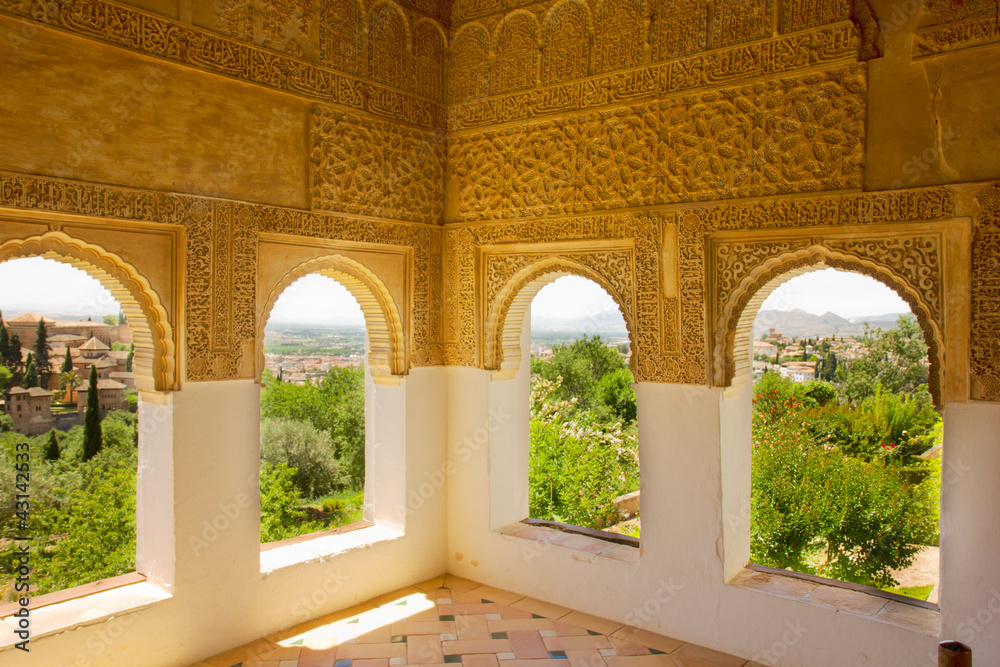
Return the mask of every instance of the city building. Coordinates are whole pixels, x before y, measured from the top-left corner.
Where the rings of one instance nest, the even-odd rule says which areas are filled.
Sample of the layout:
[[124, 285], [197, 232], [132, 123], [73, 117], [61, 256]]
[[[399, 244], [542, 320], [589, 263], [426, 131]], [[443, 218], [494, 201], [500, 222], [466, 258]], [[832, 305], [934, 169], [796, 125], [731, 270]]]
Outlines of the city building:
[[[972, 647], [977, 665], [1000, 665], [1000, 445], [1000, 43], [995, 2], [554, 0], [529, 4], [482, 0], [324, 1], [76, 0], [69, 2], [3, 2], [0, 30], [0, 261], [38, 255], [70, 261], [111, 288], [131, 326], [140, 427], [135, 576], [33, 605], [30, 654], [17, 650], [13, 609], [0, 627], [0, 665], [136, 667], [232, 665], [211, 656], [272, 636], [295, 662], [303, 649], [284, 630], [365, 604], [391, 615], [382, 596], [448, 574], [491, 587], [478, 601], [454, 578], [455, 614], [423, 608], [443, 624], [473, 607], [486, 654], [464, 665], [501, 665], [511, 638], [491, 638], [502, 600], [531, 597], [518, 620], [575, 615], [605, 634], [618, 623], [672, 654], [682, 646], [705, 646], [704, 665], [933, 666], [939, 641], [959, 640]], [[907, 300], [929, 344], [930, 393], [944, 416], [940, 600], [929, 606], [757, 569], [750, 564], [752, 322], [764, 299], [788, 278], [829, 267], [871, 275]], [[637, 400], [643, 525], [641, 549], [527, 525], [529, 302], [546, 283], [569, 273], [594, 280], [616, 301], [629, 328]], [[264, 327], [278, 295], [296, 280], [313, 272], [335, 278], [356, 296], [367, 321], [365, 526], [261, 550], [259, 507], [260, 401]], [[683, 655], [628, 656], [588, 634], [544, 637], [568, 664], [684, 664]], [[418, 641], [386, 624], [377, 643], [339, 645], [323, 658], [401, 663]], [[455, 662], [466, 639], [445, 639], [440, 664]]]
[[[110, 412], [117, 410], [128, 411], [128, 403], [124, 395], [126, 384], [110, 379], [99, 379], [97, 383], [98, 398], [101, 420]], [[77, 412], [82, 414], [86, 411], [89, 391], [89, 382], [84, 382], [76, 387], [75, 391], [77, 399]]]
[[13, 430], [32, 436], [48, 432], [53, 426], [54, 421], [51, 411], [51, 405], [52, 393], [38, 387], [25, 388], [18, 386], [9, 389], [4, 392], [5, 402], [5, 411], [13, 420]]

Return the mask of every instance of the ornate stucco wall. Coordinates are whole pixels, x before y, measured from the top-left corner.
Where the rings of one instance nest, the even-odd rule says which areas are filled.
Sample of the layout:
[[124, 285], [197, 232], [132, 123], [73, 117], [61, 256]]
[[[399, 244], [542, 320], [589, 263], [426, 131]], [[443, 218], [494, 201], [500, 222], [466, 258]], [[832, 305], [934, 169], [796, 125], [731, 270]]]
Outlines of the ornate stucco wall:
[[[190, 635], [201, 621], [259, 606], [251, 620], [182, 646], [168, 633], [146, 647], [127, 639], [98, 664], [175, 664], [302, 620], [294, 606], [318, 575], [364, 566], [361, 551], [262, 573], [251, 511], [204, 558], [186, 547], [223, 504], [255, 491], [257, 393], [263, 325], [277, 292], [305, 271], [323, 271], [347, 283], [369, 316], [373, 409], [392, 411], [382, 424], [391, 499], [405, 497], [455, 458], [446, 446], [481, 430], [493, 401], [521, 396], [523, 329], [529, 299], [546, 282], [569, 272], [594, 279], [614, 297], [629, 324], [640, 396], [644, 497], [666, 509], [651, 511], [639, 569], [627, 571], [549, 552], [532, 561], [532, 578], [522, 578], [488, 554], [517, 552], [492, 531], [490, 485], [497, 461], [485, 447], [417, 514], [386, 508], [385, 520], [406, 537], [371, 547], [378, 568], [408, 562], [383, 581], [356, 579], [307, 610], [317, 616], [446, 567], [515, 588], [543, 587], [550, 599], [621, 617], [662, 577], [685, 575], [690, 612], [648, 621], [649, 630], [686, 632], [705, 644], [748, 655], [758, 650], [761, 627], [742, 625], [740, 612], [789, 619], [802, 611], [789, 603], [747, 597], [723, 582], [740, 558], [721, 513], [740, 504], [745, 453], [740, 442], [748, 317], [782, 278], [822, 265], [870, 273], [898, 290], [915, 311], [930, 343], [934, 399], [945, 408], [949, 447], [977, 470], [944, 492], [946, 520], [1000, 549], [1000, 534], [974, 502], [996, 507], [1000, 457], [987, 428], [1000, 400], [1000, 67], [995, 3], [891, 0], [557, 0], [364, 1], [0, 0], [0, 259], [39, 253], [84, 266], [115, 289], [139, 328], [137, 363], [146, 409], [165, 423], [152, 434], [147, 494], [148, 526], [172, 524], [140, 561], [175, 593], [165, 607], [134, 613], [139, 629], [163, 625]], [[837, 620], [832, 635], [807, 639], [797, 650], [846, 665], [876, 644], [882, 659], [910, 659], [927, 636], [896, 625]], [[942, 629], [958, 629], [998, 580], [983, 560], [956, 556], [943, 576]], [[41, 664], [70, 663], [105, 627], [96, 623], [76, 633], [39, 640]], [[568, 576], [584, 578], [597, 570], [613, 603], [575, 592]], [[513, 448], [523, 435], [512, 421], [495, 442]], [[964, 554], [961, 534], [942, 532], [942, 549]], [[1000, 643], [985, 638], [981, 650], [1000, 661]], [[689, 546], [670, 541], [680, 526], [692, 537]], [[456, 553], [480, 554], [478, 571]]]

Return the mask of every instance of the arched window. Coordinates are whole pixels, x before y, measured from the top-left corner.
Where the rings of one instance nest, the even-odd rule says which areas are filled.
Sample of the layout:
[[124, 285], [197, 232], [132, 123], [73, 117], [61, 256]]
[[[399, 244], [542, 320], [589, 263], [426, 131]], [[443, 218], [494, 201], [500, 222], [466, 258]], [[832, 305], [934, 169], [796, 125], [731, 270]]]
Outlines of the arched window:
[[[43, 257], [21, 257], [0, 263], [0, 388], [3, 398], [0, 432], [0, 529], [10, 553], [18, 546], [17, 536], [30, 535], [33, 539], [30, 582], [33, 605], [45, 604], [45, 594], [145, 570], [137, 558], [137, 469], [148, 448], [140, 423], [140, 399], [136, 388], [135, 349], [129, 319], [143, 317], [133, 303], [121, 304], [103, 283], [87, 273], [101, 275], [115, 286], [115, 295], [128, 296], [129, 292], [92, 265], [74, 260], [75, 266]], [[13, 558], [3, 558], [0, 577], [5, 580], [17, 577]], [[15, 512], [14, 493], [29, 499], [29, 512]], [[17, 597], [13, 587], [3, 587], [8, 593]]]
[[929, 389], [930, 367], [924, 334], [908, 303], [890, 288], [867, 276], [830, 269], [801, 274], [773, 289], [756, 314], [752, 338], [753, 392], [750, 517], [750, 559], [753, 564], [849, 582], [933, 603], [937, 602], [939, 508], [942, 441], [942, 425]]
[[367, 336], [364, 315], [355, 297], [340, 282], [316, 272], [303, 276], [283, 290], [270, 311], [264, 333], [264, 365], [261, 394], [261, 543], [270, 543], [360, 523], [365, 517], [365, 401]]

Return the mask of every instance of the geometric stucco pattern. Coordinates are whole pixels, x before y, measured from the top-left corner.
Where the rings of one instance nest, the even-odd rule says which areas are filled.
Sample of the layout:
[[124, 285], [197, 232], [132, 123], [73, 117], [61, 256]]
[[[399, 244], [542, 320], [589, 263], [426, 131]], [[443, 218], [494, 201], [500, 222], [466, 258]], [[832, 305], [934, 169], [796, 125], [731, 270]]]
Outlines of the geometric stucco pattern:
[[460, 134], [449, 142], [449, 161], [453, 170], [461, 220], [570, 214], [617, 208], [823, 190], [851, 189], [861, 185], [866, 99], [865, 66], [857, 65], [671, 98], [659, 101], [566, 117], [515, 127]]
[[440, 244], [439, 229], [416, 223], [399, 223], [300, 211], [246, 203], [162, 193], [0, 172], [0, 206], [87, 215], [92, 217], [183, 225], [186, 241], [185, 315], [187, 380], [209, 380], [253, 377], [256, 322], [257, 233], [268, 232], [377, 244], [406, 245], [414, 248], [411, 364], [418, 366], [441, 364], [439, 260], [432, 258]]
[[444, 208], [444, 133], [429, 132], [401, 126], [387, 121], [361, 117], [355, 114], [330, 107], [321, 106], [313, 108], [311, 132], [312, 208], [401, 220], [438, 223]]
[[973, 238], [971, 367], [973, 398], [996, 401], [1000, 399], [1000, 185], [992, 184], [980, 190], [976, 196], [980, 209]]
[[[591, 278], [604, 285], [622, 310], [634, 343], [633, 371], [641, 381], [667, 381], [672, 365], [677, 365], [679, 348], [677, 299], [663, 289], [666, 280], [661, 252], [665, 230], [659, 215], [625, 214], [581, 217], [549, 221], [523, 221], [497, 224], [452, 226], [445, 233], [445, 358], [447, 364], [502, 368], [502, 348], [512, 349], [511, 330], [505, 324], [513, 300], [520, 291], [548, 275], [572, 273]], [[483, 265], [481, 286], [477, 290], [476, 265], [479, 254]]]

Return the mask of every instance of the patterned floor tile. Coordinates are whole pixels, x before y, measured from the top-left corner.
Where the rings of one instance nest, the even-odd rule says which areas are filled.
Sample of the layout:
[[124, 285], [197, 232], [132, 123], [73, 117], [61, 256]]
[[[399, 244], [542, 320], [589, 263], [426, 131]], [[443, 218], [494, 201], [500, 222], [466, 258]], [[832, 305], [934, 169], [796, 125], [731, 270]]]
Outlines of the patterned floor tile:
[[743, 659], [542, 601], [486, 586], [463, 578], [446, 575], [379, 597], [345, 611], [324, 616], [206, 660], [193, 667], [297, 667], [519, 667], [744, 667]]

